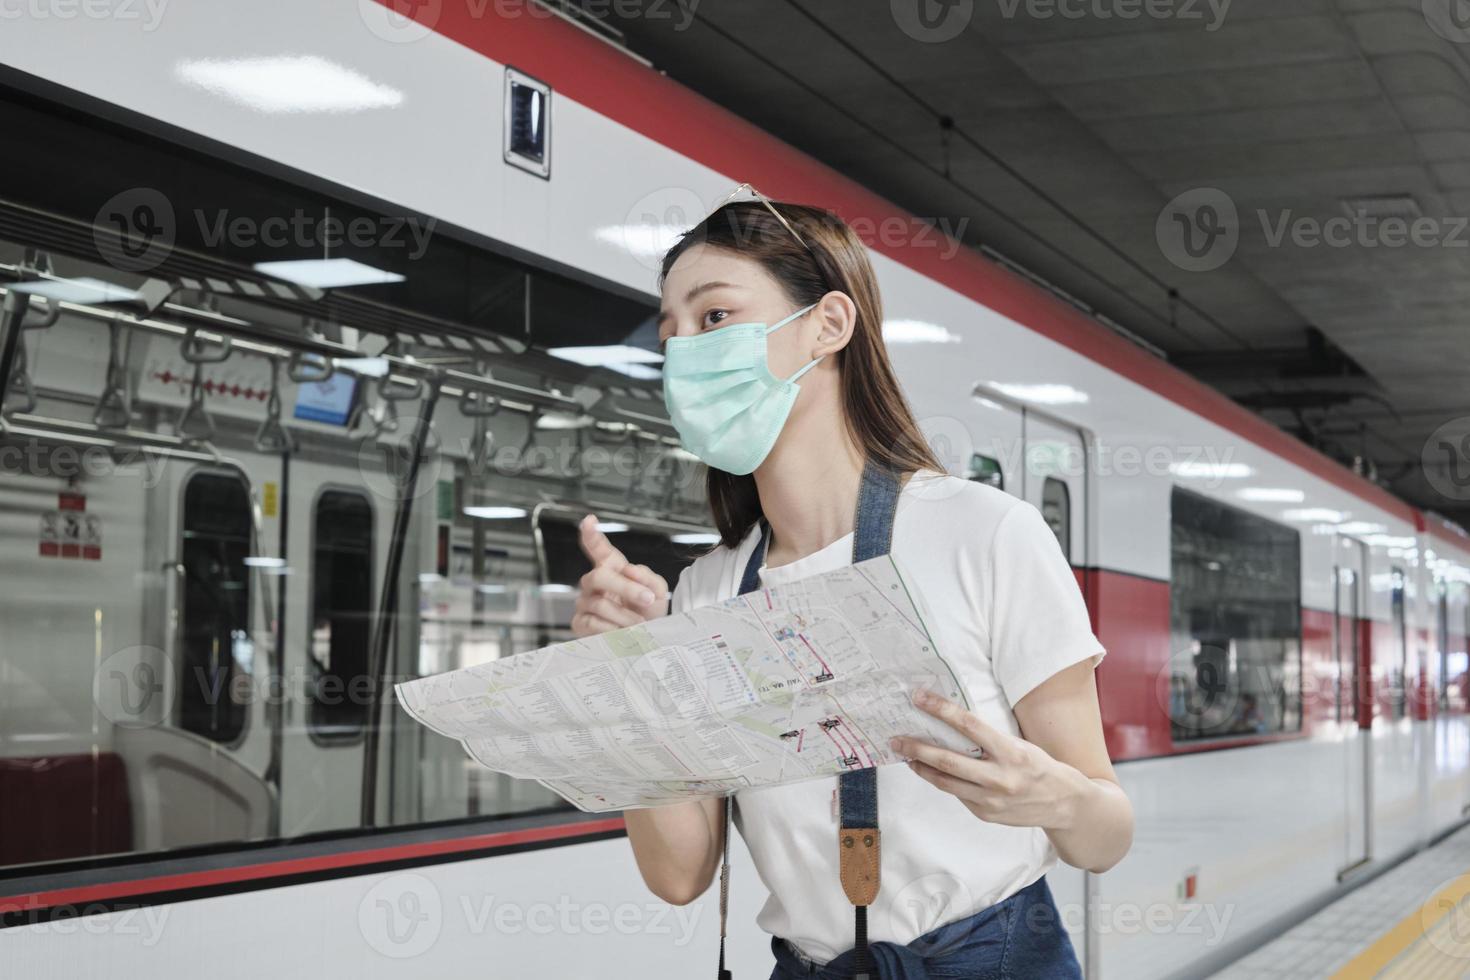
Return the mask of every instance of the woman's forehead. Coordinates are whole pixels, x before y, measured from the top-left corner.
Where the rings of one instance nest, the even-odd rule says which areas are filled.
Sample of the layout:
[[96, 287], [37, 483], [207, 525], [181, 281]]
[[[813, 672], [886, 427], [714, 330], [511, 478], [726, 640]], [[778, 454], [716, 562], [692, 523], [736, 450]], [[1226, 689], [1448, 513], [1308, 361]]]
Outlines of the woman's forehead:
[[774, 284], [759, 263], [726, 249], [701, 245], [690, 247], [679, 256], [664, 279], [663, 296], [665, 304], [682, 302], [689, 293], [704, 283], [717, 282], [739, 287], [756, 288]]

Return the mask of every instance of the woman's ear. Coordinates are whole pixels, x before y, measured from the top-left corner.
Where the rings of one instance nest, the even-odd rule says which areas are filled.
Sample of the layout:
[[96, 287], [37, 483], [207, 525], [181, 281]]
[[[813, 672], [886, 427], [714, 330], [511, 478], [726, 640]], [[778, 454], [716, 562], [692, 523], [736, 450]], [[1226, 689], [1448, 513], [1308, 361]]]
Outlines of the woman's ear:
[[851, 340], [856, 323], [857, 313], [853, 300], [844, 292], [832, 291], [824, 295], [812, 313], [817, 329], [811, 357], [815, 358], [832, 354], [845, 348]]

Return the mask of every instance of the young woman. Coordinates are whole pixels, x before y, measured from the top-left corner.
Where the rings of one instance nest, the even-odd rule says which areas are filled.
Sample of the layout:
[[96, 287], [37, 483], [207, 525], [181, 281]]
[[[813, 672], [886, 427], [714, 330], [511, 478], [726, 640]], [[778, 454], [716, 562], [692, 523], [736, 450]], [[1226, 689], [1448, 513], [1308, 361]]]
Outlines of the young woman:
[[[930, 632], [962, 681], [973, 710], [922, 692], [915, 702], [982, 748], [980, 759], [905, 737], [892, 746], [909, 763], [735, 794], [734, 818], [770, 895], [758, 921], [773, 937], [777, 980], [798, 976], [955, 977], [1081, 977], [1077, 961], [1043, 876], [1057, 859], [1099, 873], [1119, 862], [1132, 842], [1132, 812], [1105, 750], [1092, 669], [1102, 656], [1070, 567], [1036, 508], [995, 489], [939, 473], [885, 356], [879, 291], [864, 248], [848, 226], [822, 209], [761, 200], [725, 204], [672, 248], [663, 261], [660, 335], [665, 345], [665, 399], [685, 446], [709, 463], [708, 496], [723, 543], [683, 571], [671, 602], [675, 612], [714, 603], [755, 587], [790, 582], [890, 550], [935, 614]], [[681, 905], [702, 895], [720, 866], [726, 833], [725, 800], [709, 800], [626, 812], [627, 832], [643, 879], [659, 898]], [[619, 628], [667, 613], [668, 584], [618, 553], [589, 514], [580, 531], [593, 568], [585, 577], [572, 626], [581, 636]], [[867, 896], [838, 839], [870, 819], [882, 834], [872, 853], [881, 887]], [[854, 905], [866, 903], [867, 950], [855, 937]], [[876, 799], [864, 803], [861, 778], [876, 782]]]

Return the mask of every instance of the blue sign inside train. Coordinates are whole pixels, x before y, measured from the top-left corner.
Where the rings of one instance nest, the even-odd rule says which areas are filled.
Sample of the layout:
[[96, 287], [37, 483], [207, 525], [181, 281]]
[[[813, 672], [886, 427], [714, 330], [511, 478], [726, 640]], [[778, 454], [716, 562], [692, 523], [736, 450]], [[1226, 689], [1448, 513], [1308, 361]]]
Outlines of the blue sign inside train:
[[299, 388], [293, 414], [295, 419], [335, 425], [346, 425], [351, 415], [357, 379], [339, 373], [327, 380], [302, 384]]

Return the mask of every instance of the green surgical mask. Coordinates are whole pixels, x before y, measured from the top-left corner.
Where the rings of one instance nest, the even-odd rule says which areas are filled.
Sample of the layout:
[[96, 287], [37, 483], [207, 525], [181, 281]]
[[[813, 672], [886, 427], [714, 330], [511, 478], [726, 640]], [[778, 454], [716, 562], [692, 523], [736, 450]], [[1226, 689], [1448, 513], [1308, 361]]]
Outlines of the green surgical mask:
[[734, 324], [695, 336], [670, 338], [666, 343], [663, 368], [665, 401], [671, 420], [685, 447], [711, 467], [735, 475], [752, 473], [770, 453], [801, 389], [795, 382], [822, 360], [818, 356], [785, 380], [772, 376], [767, 359], [767, 335], [816, 307], [812, 303], [771, 326], [761, 323]]

